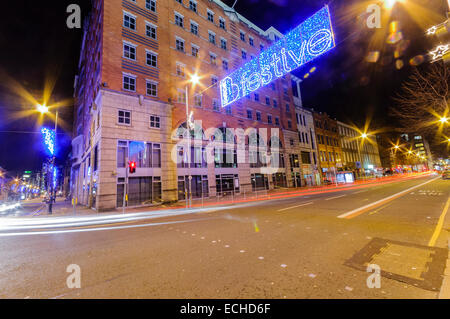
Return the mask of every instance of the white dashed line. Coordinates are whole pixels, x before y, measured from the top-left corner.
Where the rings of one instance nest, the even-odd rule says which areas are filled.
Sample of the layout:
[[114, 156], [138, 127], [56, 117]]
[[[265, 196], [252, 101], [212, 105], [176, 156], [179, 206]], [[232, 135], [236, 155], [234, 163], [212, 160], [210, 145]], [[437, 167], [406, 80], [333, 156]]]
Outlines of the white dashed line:
[[307, 203], [306, 203], [290, 207], [278, 210], [276, 211], [279, 212], [280, 212], [288, 210], [295, 208], [296, 208], [304, 206], [313, 204], [313, 202], [309, 202]]
[[340, 195], [338, 196], [332, 197], [325, 199], [327, 201], [339, 198], [346, 196], [345, 193], [344, 195]]

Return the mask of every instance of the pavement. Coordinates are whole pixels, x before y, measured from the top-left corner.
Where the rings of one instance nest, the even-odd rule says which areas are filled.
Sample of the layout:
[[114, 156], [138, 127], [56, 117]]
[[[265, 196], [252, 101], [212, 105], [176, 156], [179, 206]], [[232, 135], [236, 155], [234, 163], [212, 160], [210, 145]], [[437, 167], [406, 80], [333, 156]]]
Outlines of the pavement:
[[[26, 217], [0, 219], [0, 288], [0, 298], [424, 298], [428, 299], [445, 298], [448, 287], [448, 246], [450, 223], [447, 203], [450, 197], [449, 181], [435, 176], [416, 176], [389, 181], [385, 180], [351, 187], [279, 192], [262, 199], [236, 199], [234, 203], [224, 202], [187, 209], [162, 208], [126, 214], [107, 213], [82, 216], [60, 216], [44, 218]], [[81, 288], [68, 288], [67, 282], [71, 265], [79, 265], [81, 272]]]

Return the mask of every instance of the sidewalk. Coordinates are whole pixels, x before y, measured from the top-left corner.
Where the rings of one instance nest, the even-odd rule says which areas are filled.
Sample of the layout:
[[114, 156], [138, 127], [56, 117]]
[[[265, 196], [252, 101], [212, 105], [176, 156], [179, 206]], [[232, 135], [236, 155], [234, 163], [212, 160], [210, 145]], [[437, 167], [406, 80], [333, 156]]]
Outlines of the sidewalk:
[[[315, 193], [334, 192], [355, 188], [366, 187], [372, 184], [381, 182], [385, 183], [418, 177], [427, 175], [422, 173], [413, 173], [396, 176], [392, 176], [359, 180], [351, 184], [346, 184], [319, 186], [315, 186], [295, 188], [282, 188], [271, 190], [261, 190], [249, 193], [231, 194], [224, 196], [212, 196], [205, 198], [201, 198], [193, 199], [190, 207], [198, 208], [222, 205], [229, 205], [248, 202], [293, 197], [304, 195], [314, 195]], [[76, 210], [72, 205], [71, 201], [67, 201], [59, 197], [53, 206], [52, 215], [48, 215], [48, 210], [47, 205], [39, 212], [33, 215], [33, 217], [62, 216], [80, 216], [102, 214], [120, 214], [124, 212], [123, 208], [119, 208], [107, 211], [103, 211], [99, 212], [82, 205], [77, 205]], [[186, 207], [186, 200], [182, 200], [172, 203], [160, 203], [148, 206], [128, 207], [125, 209], [125, 213], [133, 213], [155, 211], [166, 209], [182, 209]]]

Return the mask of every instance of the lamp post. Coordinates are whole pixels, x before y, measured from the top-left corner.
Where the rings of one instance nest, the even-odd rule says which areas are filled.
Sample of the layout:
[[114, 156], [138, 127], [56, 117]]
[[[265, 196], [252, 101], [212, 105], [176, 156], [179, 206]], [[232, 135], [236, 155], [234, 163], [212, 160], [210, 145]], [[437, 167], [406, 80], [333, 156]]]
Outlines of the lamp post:
[[[48, 177], [49, 179], [51, 173], [52, 179], [51, 178], [49, 190], [50, 188], [49, 208], [48, 213], [52, 215], [52, 203], [55, 202], [56, 198], [56, 191], [54, 183], [54, 176], [55, 172], [54, 168], [56, 157], [55, 159], [55, 155], [53, 152], [50, 162], [52, 170], [51, 172], [49, 168], [47, 169], [48, 173], [47, 179]], [[37, 111], [41, 113], [43, 115], [47, 113], [51, 113], [49, 111], [49, 107], [44, 104], [37, 104], [36, 107]], [[54, 143], [56, 147], [57, 135], [57, 127], [59, 114], [57, 110], [55, 113], [55, 127], [54, 131], [55, 135], [55, 139]]]
[[191, 165], [191, 148], [190, 129], [191, 127], [189, 111], [189, 85], [190, 83], [194, 85], [198, 84], [200, 77], [196, 74], [192, 74], [188, 82], [185, 87], [185, 94], [186, 122], [186, 126], [188, 138], [187, 156], [188, 166], [188, 182], [186, 188], [186, 208], [191, 206], [191, 197], [192, 179], [190, 167]]

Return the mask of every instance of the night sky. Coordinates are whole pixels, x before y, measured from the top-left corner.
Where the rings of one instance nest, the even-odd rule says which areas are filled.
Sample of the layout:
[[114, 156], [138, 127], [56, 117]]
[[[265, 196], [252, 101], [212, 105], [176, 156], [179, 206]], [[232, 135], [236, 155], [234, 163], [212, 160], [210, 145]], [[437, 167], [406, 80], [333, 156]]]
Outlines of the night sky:
[[[383, 41], [380, 46], [372, 49], [381, 51], [380, 60], [376, 64], [363, 61], [369, 50], [369, 42], [375, 31], [368, 29], [358, 16], [363, 14], [370, 1], [350, 0], [238, 0], [235, 9], [263, 29], [273, 26], [281, 32], [286, 33], [322, 7], [327, 2], [330, 6], [336, 34], [337, 48], [298, 70], [296, 74], [302, 78], [313, 65], [318, 69], [302, 83], [304, 106], [325, 112], [343, 121], [362, 125], [369, 116], [372, 120], [373, 127], [395, 126], [395, 122], [388, 117], [388, 109], [393, 103], [391, 99], [401, 82], [407, 78], [413, 68], [407, 63], [414, 55], [427, 53], [432, 46], [424, 36], [424, 27], [417, 24], [399, 4], [392, 13], [392, 20], [399, 20], [404, 37], [410, 44], [404, 55], [405, 67], [396, 70], [392, 47]], [[19, 171], [40, 168], [44, 158], [37, 123], [38, 116], [34, 114], [14, 120], [19, 112], [35, 107], [22, 97], [24, 92], [17, 94], [17, 88], [22, 87], [39, 101], [45, 84], [55, 80], [52, 101], [64, 100], [73, 96], [73, 83], [77, 68], [82, 33], [81, 29], [68, 29], [66, 25], [66, 7], [73, 2], [82, 6], [82, 14], [87, 15], [90, 1], [70, 0], [40, 1], [38, 6], [34, 0], [16, 0], [7, 3], [0, 24], [0, 120], [0, 166], [11, 171]], [[71, 128], [73, 108], [69, 106], [60, 108], [61, 116], [65, 123], [58, 136], [60, 147], [59, 157], [62, 162], [70, 150]], [[446, 0], [413, 0], [440, 14], [444, 21]], [[356, 3], [365, 4], [356, 10], [351, 6]], [[224, 0], [230, 7], [235, 0]], [[52, 126], [52, 121], [48, 120], [45, 125]], [[383, 25], [384, 31], [389, 26]]]

